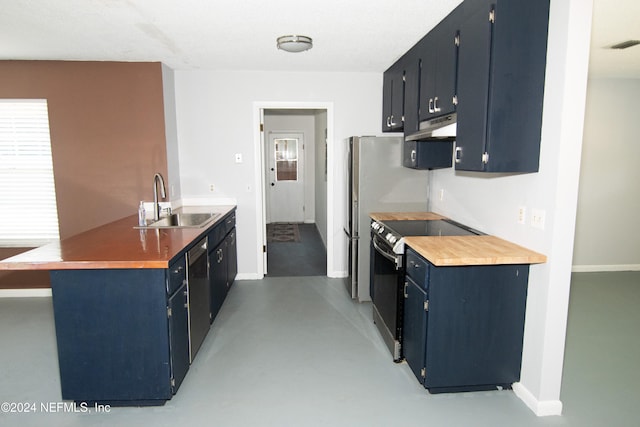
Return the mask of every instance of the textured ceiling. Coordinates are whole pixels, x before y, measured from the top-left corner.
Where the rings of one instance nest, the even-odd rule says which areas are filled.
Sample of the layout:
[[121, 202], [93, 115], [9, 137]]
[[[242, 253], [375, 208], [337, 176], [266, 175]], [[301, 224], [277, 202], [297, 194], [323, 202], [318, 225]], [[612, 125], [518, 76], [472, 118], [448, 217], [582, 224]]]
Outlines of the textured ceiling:
[[[0, 59], [112, 60], [117, 61], [161, 61], [175, 69], [330, 71], [382, 72], [462, 0], [268, 0], [14, 0], [0, 0]], [[640, 39], [638, 20], [640, 16], [640, 2], [636, 0], [595, 0], [593, 37], [592, 70], [599, 74], [633, 76], [640, 77], [640, 46], [621, 51], [610, 51], [605, 47], [630, 38]], [[275, 44], [276, 37], [288, 34], [310, 35], [314, 40], [313, 50], [293, 55], [277, 50]]]

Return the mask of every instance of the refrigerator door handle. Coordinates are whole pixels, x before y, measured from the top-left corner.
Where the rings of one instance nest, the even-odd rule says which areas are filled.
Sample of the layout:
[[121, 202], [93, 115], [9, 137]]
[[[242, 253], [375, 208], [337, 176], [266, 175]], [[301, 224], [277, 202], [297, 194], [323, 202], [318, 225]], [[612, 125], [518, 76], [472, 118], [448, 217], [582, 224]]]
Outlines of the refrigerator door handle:
[[346, 228], [343, 228], [343, 230], [346, 235], [349, 239], [350, 240], [359, 240], [359, 237], [357, 236], [352, 236]]

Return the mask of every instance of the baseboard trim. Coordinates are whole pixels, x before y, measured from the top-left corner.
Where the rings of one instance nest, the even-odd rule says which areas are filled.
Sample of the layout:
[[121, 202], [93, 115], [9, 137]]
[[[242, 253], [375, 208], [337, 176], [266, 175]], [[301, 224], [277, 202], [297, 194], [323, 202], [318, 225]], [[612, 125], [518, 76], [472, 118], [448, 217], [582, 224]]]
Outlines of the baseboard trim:
[[36, 297], [51, 297], [52, 293], [51, 288], [32, 288], [28, 289], [0, 289], [0, 298], [13, 298]]
[[562, 409], [563, 405], [560, 400], [540, 401], [525, 387], [520, 383], [514, 383], [512, 387], [515, 395], [519, 398], [538, 416], [557, 416], [562, 414]]
[[256, 273], [238, 273], [236, 276], [235, 280], [259, 280], [263, 279], [264, 276], [260, 275]]
[[572, 272], [604, 272], [627, 271], [640, 271], [640, 264], [624, 264], [620, 265], [572, 265]]

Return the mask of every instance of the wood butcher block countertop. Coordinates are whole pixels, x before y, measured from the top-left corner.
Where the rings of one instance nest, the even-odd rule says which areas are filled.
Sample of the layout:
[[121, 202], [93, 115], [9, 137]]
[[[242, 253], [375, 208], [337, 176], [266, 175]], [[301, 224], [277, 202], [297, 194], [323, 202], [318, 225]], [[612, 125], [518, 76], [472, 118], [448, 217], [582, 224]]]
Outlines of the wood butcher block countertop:
[[436, 266], [488, 265], [509, 264], [534, 264], [546, 262], [546, 256], [494, 236], [484, 235], [477, 236], [414, 236], [405, 238], [405, 244], [411, 247], [422, 256]]
[[445, 217], [431, 212], [397, 212], [395, 213], [371, 213], [370, 218], [377, 221], [406, 220], [436, 220], [445, 219]]
[[[476, 236], [408, 236], [404, 238], [405, 244], [409, 246], [430, 262], [436, 266], [490, 265], [507, 264], [530, 264], [545, 263], [547, 259], [544, 255], [497, 237], [488, 235], [478, 235]], [[447, 218], [441, 215], [430, 212], [391, 212], [389, 213], [371, 213], [369, 218], [379, 221], [406, 220], [438, 220]]]
[[213, 206], [209, 207], [188, 207], [182, 208], [176, 212], [208, 212], [220, 214], [216, 220], [200, 228], [146, 229], [137, 229], [137, 215], [130, 216], [57, 242], [46, 245], [1, 261], [0, 270], [65, 270], [88, 269], [120, 269], [167, 268], [171, 260], [196, 240], [205, 236], [205, 232], [222, 219], [225, 215], [233, 210], [236, 206]]

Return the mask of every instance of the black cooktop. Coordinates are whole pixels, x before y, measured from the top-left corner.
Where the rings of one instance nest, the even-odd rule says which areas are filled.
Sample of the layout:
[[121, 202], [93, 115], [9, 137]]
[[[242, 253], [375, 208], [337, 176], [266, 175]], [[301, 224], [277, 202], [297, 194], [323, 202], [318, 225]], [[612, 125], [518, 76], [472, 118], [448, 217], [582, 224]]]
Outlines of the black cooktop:
[[415, 236], [456, 236], [477, 235], [481, 233], [459, 224], [452, 221], [442, 220], [393, 220], [389, 221], [382, 221], [385, 227], [397, 235], [402, 237]]

